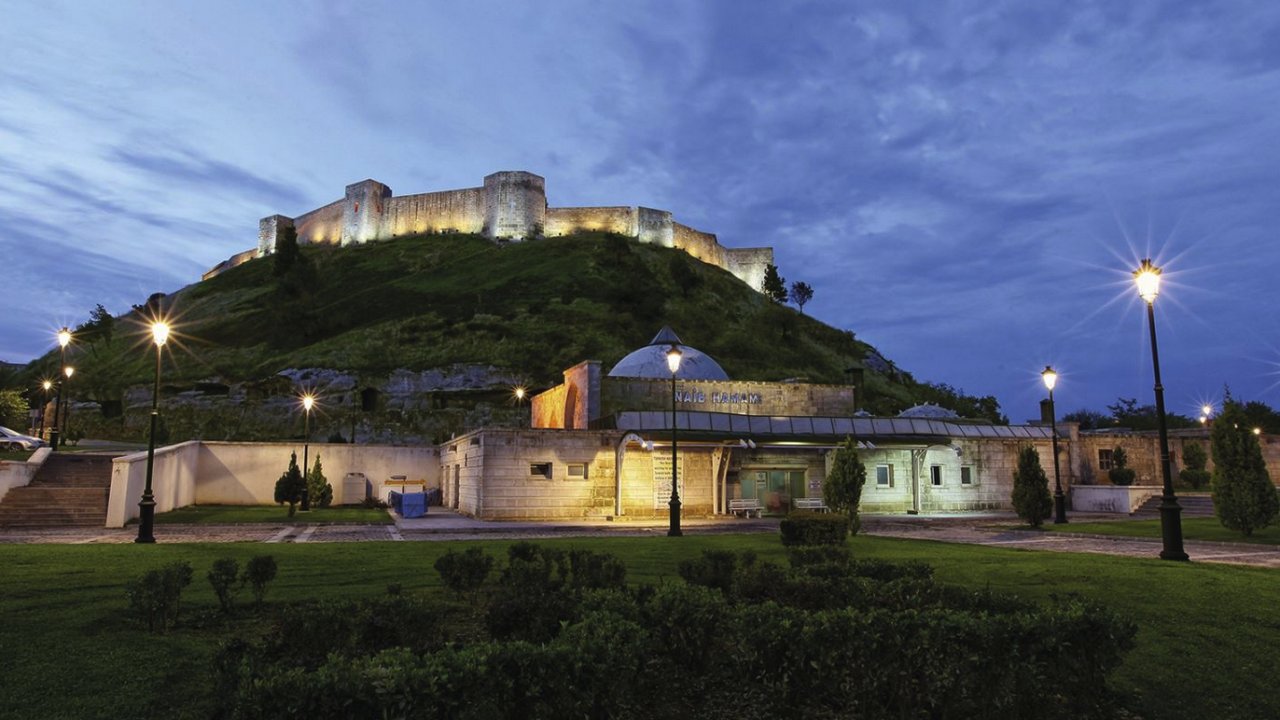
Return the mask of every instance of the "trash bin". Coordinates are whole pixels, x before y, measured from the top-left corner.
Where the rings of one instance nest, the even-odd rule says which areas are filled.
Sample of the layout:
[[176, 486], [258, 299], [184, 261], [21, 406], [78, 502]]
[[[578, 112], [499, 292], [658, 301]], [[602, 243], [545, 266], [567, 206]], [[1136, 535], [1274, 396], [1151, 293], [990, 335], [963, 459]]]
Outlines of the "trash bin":
[[426, 515], [426, 493], [406, 493], [402, 495], [399, 513], [404, 518], [417, 518]]

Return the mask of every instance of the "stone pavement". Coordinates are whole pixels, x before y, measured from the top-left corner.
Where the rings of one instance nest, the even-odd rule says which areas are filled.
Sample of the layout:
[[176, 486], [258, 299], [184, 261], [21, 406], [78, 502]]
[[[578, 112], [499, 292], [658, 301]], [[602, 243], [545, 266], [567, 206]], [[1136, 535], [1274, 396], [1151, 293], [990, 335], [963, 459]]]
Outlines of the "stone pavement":
[[[250, 542], [273, 543], [441, 541], [501, 538], [520, 539], [560, 537], [665, 536], [668, 524], [662, 520], [511, 522], [477, 520], [433, 506], [425, 517], [413, 519], [394, 518], [394, 525], [308, 524], [181, 525], [159, 524], [154, 531], [158, 542]], [[969, 514], [916, 516], [894, 515], [864, 515], [863, 532], [868, 535], [1013, 548], [1038, 551], [1091, 553], [1157, 559], [1161, 546], [1160, 540], [1017, 530], [1019, 522], [1011, 513]], [[43, 529], [0, 529], [0, 544], [94, 544], [131, 543], [136, 536], [136, 526], [120, 529], [90, 528]], [[1280, 568], [1280, 547], [1254, 544], [1187, 541], [1184, 546], [1193, 561]], [[777, 533], [778, 519], [698, 518], [683, 520], [682, 529], [689, 535], [732, 533]], [[1076, 521], [1119, 520], [1115, 515], [1074, 515]]]

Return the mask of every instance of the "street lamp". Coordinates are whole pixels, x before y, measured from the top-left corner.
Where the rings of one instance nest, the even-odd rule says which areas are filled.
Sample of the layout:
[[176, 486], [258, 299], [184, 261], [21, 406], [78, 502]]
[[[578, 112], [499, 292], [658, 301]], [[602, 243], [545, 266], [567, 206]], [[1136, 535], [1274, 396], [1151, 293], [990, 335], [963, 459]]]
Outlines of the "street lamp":
[[168, 324], [162, 321], [152, 322], [151, 330], [156, 350], [156, 361], [154, 377], [153, 400], [150, 421], [150, 427], [144, 492], [139, 504], [140, 512], [139, 531], [135, 543], [156, 543], [153, 532], [155, 508], [155, 502], [152, 488], [154, 459], [158, 416], [158, 403], [160, 383], [162, 351], [170, 332]]
[[41, 382], [43, 393], [43, 401], [40, 410], [40, 423], [39, 436], [42, 441], [44, 439], [45, 421], [45, 413], [48, 403], [48, 396], [54, 384], [51, 380], [46, 379]]
[[1139, 294], [1146, 304], [1151, 343], [1154, 377], [1154, 389], [1159, 432], [1161, 470], [1163, 482], [1163, 492], [1160, 507], [1163, 548], [1160, 554], [1161, 559], [1185, 561], [1190, 560], [1183, 547], [1183, 537], [1181, 523], [1181, 509], [1173, 490], [1166, 417], [1160, 371], [1154, 309], [1154, 302], [1159, 292], [1161, 269], [1153, 264], [1150, 259], [1144, 259], [1139, 268], [1133, 274]]
[[302, 396], [301, 400], [304, 411], [304, 452], [303, 475], [304, 481], [301, 494], [300, 512], [310, 512], [309, 489], [307, 479], [309, 464], [309, 419], [311, 411], [315, 403], [315, 398], [311, 393], [307, 393]]
[[1058, 450], [1058, 436], [1056, 430], [1056, 413], [1053, 392], [1056, 384], [1057, 374], [1051, 366], [1047, 366], [1041, 375], [1049, 394], [1049, 407], [1051, 418], [1052, 446], [1055, 487], [1054, 498], [1055, 524], [1064, 524], [1068, 522], [1066, 515], [1065, 499], [1060, 480]]
[[[70, 404], [71, 400], [68, 389], [68, 395], [66, 400], [63, 404], [62, 417], [58, 424], [62, 429], [62, 442], [65, 446], [69, 420]], [[69, 386], [69, 383], [75, 371], [74, 367], [69, 365], [64, 367], [64, 371], [65, 385]]]
[[524, 423], [523, 414], [523, 409], [524, 401], [527, 395], [527, 389], [523, 386], [516, 386], [513, 390], [513, 396], [516, 401], [518, 409], [518, 427], [523, 427]]
[[682, 536], [680, 525], [681, 502], [679, 498], [677, 483], [678, 469], [677, 436], [676, 385], [676, 378], [682, 358], [682, 353], [676, 344], [672, 343], [666, 355], [667, 363], [671, 374], [672, 420], [672, 470], [670, 508], [670, 518], [668, 536]]
[[59, 419], [61, 411], [62, 397], [62, 384], [65, 373], [66, 349], [72, 339], [72, 333], [67, 327], [63, 327], [57, 334], [57, 340], [60, 346], [60, 364], [58, 374], [57, 391], [55, 403], [55, 410], [51, 432], [51, 448], [54, 452], [58, 449], [60, 436]]

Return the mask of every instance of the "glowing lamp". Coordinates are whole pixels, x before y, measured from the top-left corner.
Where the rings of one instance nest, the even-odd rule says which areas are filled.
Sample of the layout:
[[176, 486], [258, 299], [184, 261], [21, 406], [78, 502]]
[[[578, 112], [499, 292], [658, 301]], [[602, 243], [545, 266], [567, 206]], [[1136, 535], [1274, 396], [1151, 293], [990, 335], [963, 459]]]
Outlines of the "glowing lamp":
[[302, 397], [302, 404], [305, 411], [310, 412], [316, 402], [314, 396], [310, 394], [307, 394]]
[[673, 376], [678, 372], [681, 363], [682, 353], [676, 344], [672, 344], [666, 354], [666, 358], [669, 370]]
[[1252, 432], [1256, 435], [1260, 435], [1262, 431], [1260, 427], [1255, 427]]
[[52, 389], [53, 385], [52, 381], [46, 379], [42, 381], [42, 387], [46, 392]]
[[67, 327], [63, 327], [57, 334], [57, 339], [60, 346], [65, 349], [68, 346], [72, 339], [72, 334]]
[[1149, 258], [1143, 260], [1138, 270], [1133, 273], [1139, 294], [1148, 304], [1153, 303], [1159, 293], [1161, 269], [1153, 264]]
[[1053, 370], [1051, 366], [1047, 366], [1042, 373], [1042, 378], [1047, 390], [1052, 391], [1055, 387], [1057, 379], [1057, 373]]
[[526, 389], [523, 387], [517, 387], [513, 390], [515, 398], [519, 401], [523, 401], [526, 395]]
[[155, 344], [159, 347], [164, 345], [167, 341], [170, 332], [170, 328], [168, 324], [164, 322], [156, 322], [151, 325], [151, 330]]
[[66, 366], [64, 370], [66, 376], [69, 380], [75, 372], [75, 368], [71, 366]]
[[1212, 414], [1213, 409], [1211, 405], [1206, 404], [1202, 406], [1201, 411], [1202, 409], [1202, 415], [1207, 416]]

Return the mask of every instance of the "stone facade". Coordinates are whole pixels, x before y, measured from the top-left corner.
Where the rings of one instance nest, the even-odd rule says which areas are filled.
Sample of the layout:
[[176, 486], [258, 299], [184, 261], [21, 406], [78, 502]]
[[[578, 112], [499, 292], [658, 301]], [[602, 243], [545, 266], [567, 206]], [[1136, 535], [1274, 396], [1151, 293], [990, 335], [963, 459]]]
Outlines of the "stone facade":
[[480, 234], [493, 239], [519, 240], [565, 235], [586, 231], [613, 232], [642, 242], [681, 249], [694, 257], [728, 271], [757, 290], [761, 288], [766, 264], [773, 263], [773, 248], [728, 249], [719, 244], [717, 237], [674, 222], [669, 211], [630, 206], [549, 208], [547, 204], [544, 178], [525, 171], [504, 171], [485, 176], [483, 186], [396, 197], [386, 184], [370, 179], [348, 185], [343, 198], [294, 218], [274, 214], [260, 220], [257, 250], [241, 253], [205, 272], [204, 280], [250, 259], [273, 253], [281, 233], [292, 226], [300, 243], [353, 245], [411, 235], [454, 232]]

